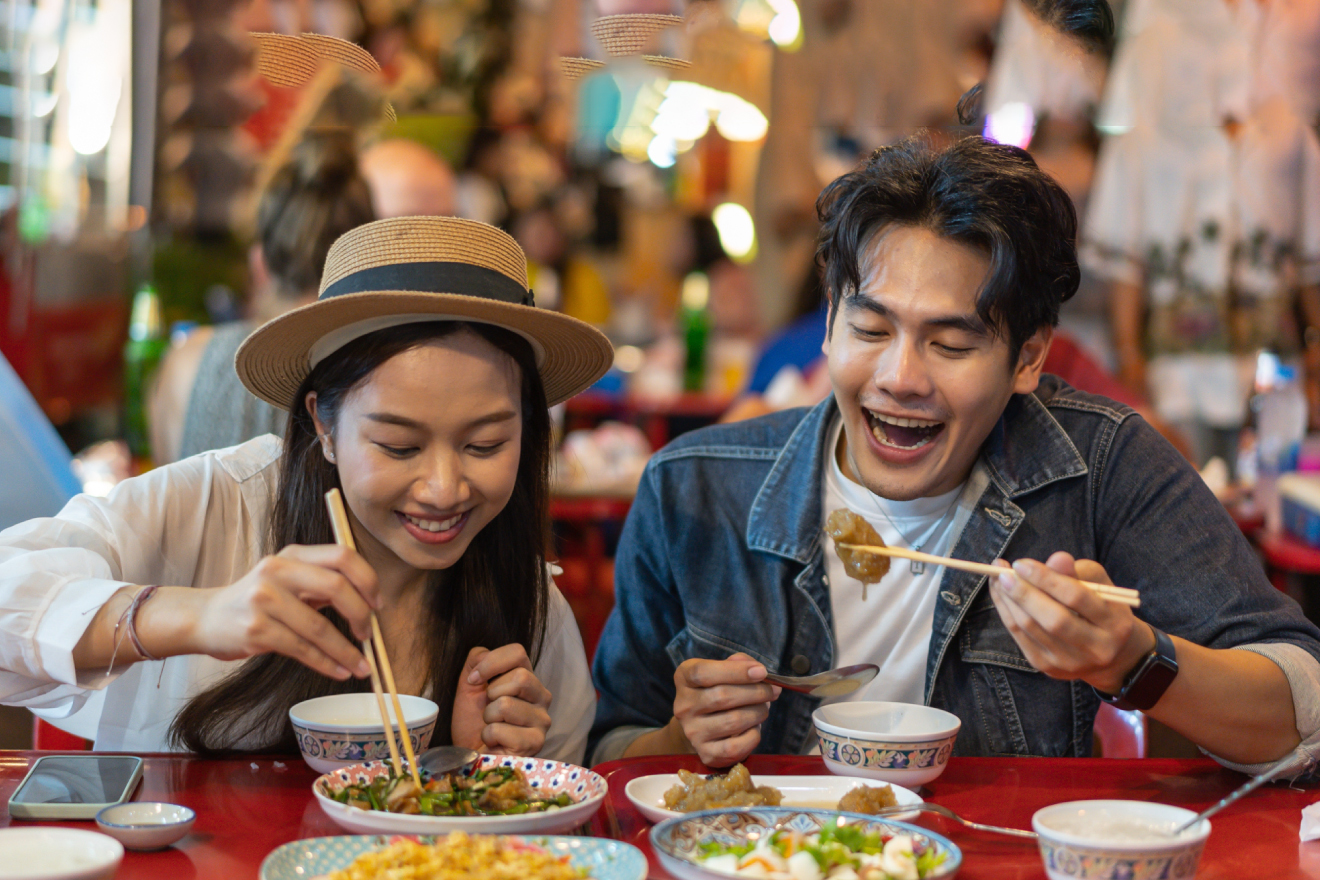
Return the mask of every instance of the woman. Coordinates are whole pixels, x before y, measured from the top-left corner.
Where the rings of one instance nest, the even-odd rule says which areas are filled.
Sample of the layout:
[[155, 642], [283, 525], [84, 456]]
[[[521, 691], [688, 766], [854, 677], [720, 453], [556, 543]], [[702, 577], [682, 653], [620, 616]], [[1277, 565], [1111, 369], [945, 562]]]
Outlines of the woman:
[[[370, 223], [341, 237], [329, 251], [318, 301], [272, 320], [253, 333], [236, 354], [237, 374], [255, 395], [291, 413], [284, 442], [269, 435], [228, 450], [208, 452], [120, 484], [105, 500], [79, 496], [56, 518], [30, 521], [0, 534], [0, 700], [28, 706], [106, 749], [145, 751], [182, 747], [198, 752], [295, 750], [286, 709], [311, 696], [367, 689], [365, 661], [354, 642], [367, 635], [370, 610], [376, 610], [402, 692], [428, 694], [442, 707], [436, 737], [483, 750], [581, 760], [595, 701], [579, 636], [563, 598], [549, 581], [544, 557], [549, 430], [546, 408], [584, 389], [608, 368], [613, 353], [602, 334], [579, 321], [533, 307], [523, 253], [508, 235], [483, 224], [451, 218], [404, 218]], [[359, 552], [334, 546], [323, 494], [335, 485], [342, 489]]]

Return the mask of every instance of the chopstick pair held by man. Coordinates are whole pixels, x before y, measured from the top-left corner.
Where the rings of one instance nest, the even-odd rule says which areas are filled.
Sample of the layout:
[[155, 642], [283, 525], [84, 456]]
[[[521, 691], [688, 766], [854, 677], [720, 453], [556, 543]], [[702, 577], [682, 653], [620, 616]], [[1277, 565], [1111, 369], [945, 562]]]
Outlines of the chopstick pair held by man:
[[[712, 766], [727, 766], [755, 751], [797, 754], [813, 748], [815, 699], [766, 684], [766, 672], [806, 675], [865, 662], [881, 666], [879, 676], [847, 699], [931, 704], [962, 719], [955, 754], [1090, 756], [1094, 718], [1103, 699], [1148, 712], [1230, 765], [1245, 769], [1284, 756], [1320, 726], [1320, 631], [1267, 580], [1248, 542], [1190, 465], [1130, 408], [1071, 388], [1041, 371], [1061, 304], [1077, 290], [1076, 214], [1068, 195], [1022, 150], [971, 136], [941, 148], [919, 138], [886, 147], [826, 188], [817, 203], [822, 226], [817, 252], [830, 305], [824, 348], [833, 394], [820, 405], [684, 434], [650, 461], [621, 537], [615, 569], [616, 605], [593, 660], [599, 699], [591, 759], [691, 750]], [[828, 514], [846, 509], [872, 525], [885, 545], [917, 551], [915, 559], [897, 559], [870, 591], [848, 574], [823, 531]], [[1138, 589], [1140, 608], [1103, 600], [1082, 581]], [[934, 556], [1012, 568], [966, 571], [929, 563]]]
[[[550, 431], [547, 407], [585, 388], [608, 368], [613, 354], [606, 338], [588, 325], [533, 306], [522, 252], [511, 238], [491, 226], [450, 218], [403, 218], [366, 224], [342, 236], [330, 250], [318, 300], [264, 324], [241, 346], [235, 363], [241, 378], [255, 395], [290, 412], [284, 443], [271, 436], [188, 459], [122, 483], [105, 500], [79, 496], [55, 518], [30, 521], [0, 534], [0, 593], [9, 612], [0, 657], [0, 699], [32, 707], [107, 750], [152, 751], [183, 747], [198, 752], [296, 750], [286, 710], [306, 697], [368, 689], [366, 661], [355, 643], [370, 637], [371, 612], [378, 618], [400, 692], [428, 696], [441, 706], [436, 740], [491, 751], [581, 761], [594, 700], [580, 637], [566, 603], [550, 581], [544, 556]], [[324, 496], [332, 488], [341, 489], [358, 550], [336, 546]]]

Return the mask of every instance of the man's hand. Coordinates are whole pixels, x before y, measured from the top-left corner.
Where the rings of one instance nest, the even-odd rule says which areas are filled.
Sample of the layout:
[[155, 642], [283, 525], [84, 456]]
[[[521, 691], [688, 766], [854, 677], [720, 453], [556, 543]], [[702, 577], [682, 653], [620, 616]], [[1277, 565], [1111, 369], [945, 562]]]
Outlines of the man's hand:
[[1128, 606], [1105, 601], [1078, 581], [1112, 583], [1101, 565], [1091, 560], [1075, 560], [1068, 553], [1054, 553], [1044, 565], [1034, 560], [1017, 560], [1010, 569], [1001, 561], [1006, 573], [990, 581], [991, 595], [1001, 619], [1027, 659], [1037, 669], [1056, 679], [1084, 681], [1107, 693], [1120, 691], [1125, 677], [1154, 646], [1154, 633], [1136, 618]]
[[553, 696], [534, 673], [525, 649], [520, 644], [509, 644], [492, 651], [479, 646], [471, 650], [462, 671], [455, 696], [451, 724], [451, 742], [482, 752], [526, 756], [534, 756], [542, 750], [551, 721], [548, 710]]
[[779, 696], [781, 688], [764, 683], [767, 668], [746, 654], [738, 653], [722, 661], [695, 659], [684, 661], [674, 673], [676, 691], [674, 714], [686, 738], [703, 762], [710, 767], [730, 766], [742, 760], [754, 750], [760, 740], [760, 726], [769, 714], [769, 704]]

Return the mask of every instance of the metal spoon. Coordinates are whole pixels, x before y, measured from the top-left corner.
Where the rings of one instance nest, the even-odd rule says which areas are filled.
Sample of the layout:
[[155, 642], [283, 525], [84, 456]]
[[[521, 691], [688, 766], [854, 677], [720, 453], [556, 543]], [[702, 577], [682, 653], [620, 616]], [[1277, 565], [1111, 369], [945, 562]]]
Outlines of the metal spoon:
[[1317, 732], [1301, 743], [1302, 758], [1300, 762], [1292, 751], [1260, 774], [1254, 777], [1221, 800], [1171, 832], [1171, 836], [1176, 836], [1266, 783], [1289, 771], [1302, 772], [1316, 762], [1320, 757], [1309, 750], [1320, 743], [1320, 732]]
[[962, 817], [946, 807], [929, 802], [924, 802], [917, 804], [901, 805], [882, 808], [872, 814], [878, 817], [893, 815], [900, 815], [913, 811], [923, 811], [937, 814], [953, 820], [972, 830], [999, 834], [1026, 839], [1037, 839], [1038, 835], [1032, 831], [973, 822]]
[[459, 771], [476, 762], [480, 757], [479, 753], [470, 749], [451, 745], [428, 748], [418, 755], [418, 766], [433, 778], [449, 772]]
[[765, 681], [786, 689], [822, 698], [848, 695], [870, 682], [878, 673], [879, 667], [873, 664], [861, 664], [826, 671], [815, 675], [798, 677], [781, 675], [772, 673], [767, 674]]

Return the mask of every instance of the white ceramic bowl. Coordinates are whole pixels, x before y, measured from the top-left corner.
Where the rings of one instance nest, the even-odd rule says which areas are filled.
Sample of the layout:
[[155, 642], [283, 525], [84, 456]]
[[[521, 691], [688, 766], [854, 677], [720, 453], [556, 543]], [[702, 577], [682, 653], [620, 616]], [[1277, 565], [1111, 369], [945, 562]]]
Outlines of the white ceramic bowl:
[[[321, 773], [327, 773], [365, 761], [389, 760], [389, 749], [375, 696], [372, 692], [326, 696], [303, 701], [290, 708], [289, 713], [302, 756], [309, 766]], [[410, 695], [399, 696], [413, 751], [419, 753], [428, 746], [438, 715], [438, 706], [430, 700]], [[387, 696], [386, 701], [390, 718], [394, 719], [394, 710]]]
[[[811, 810], [836, 810], [840, 799], [849, 791], [866, 783], [862, 779], [831, 776], [752, 775], [753, 785], [775, 787], [784, 795], [780, 806]], [[682, 781], [677, 774], [655, 774], [635, 778], [626, 783], [625, 796], [649, 821], [656, 823], [685, 814], [665, 808], [664, 793]], [[920, 805], [923, 799], [912, 790], [890, 784], [899, 805]], [[916, 813], [905, 813], [885, 818], [904, 820], [913, 817]]]
[[124, 848], [120, 842], [98, 832], [70, 828], [39, 826], [0, 828], [0, 878], [10, 880], [107, 880], [114, 875], [124, 855]]
[[840, 775], [868, 777], [909, 787], [922, 785], [938, 777], [946, 766], [961, 724], [958, 717], [946, 711], [921, 705], [892, 702], [859, 701], [837, 703], [819, 707], [812, 713], [821, 752], [829, 771]]
[[474, 834], [563, 834], [588, 821], [603, 804], [608, 788], [606, 780], [595, 772], [576, 765], [547, 759], [483, 754], [475, 766], [477, 770], [500, 766], [515, 767], [523, 772], [532, 788], [549, 796], [567, 793], [575, 802], [569, 806], [542, 812], [484, 816], [429, 816], [360, 809], [334, 800], [329, 794], [349, 784], [365, 784], [392, 771], [388, 760], [352, 766], [319, 777], [313, 784], [313, 792], [325, 814], [346, 830], [359, 834], [407, 834], [428, 835], [462, 831]]
[[105, 807], [95, 816], [98, 829], [119, 841], [129, 850], [147, 851], [165, 848], [186, 836], [193, 826], [196, 816], [192, 809], [174, 804], [154, 802], [128, 802]]
[[1134, 877], [1157, 877], [1163, 880], [1189, 880], [1194, 876], [1211, 827], [1206, 819], [1174, 838], [1164, 835], [1196, 816], [1189, 810], [1164, 804], [1125, 800], [1085, 800], [1061, 803], [1038, 810], [1032, 818], [1046, 872], [1052, 880], [1129, 880]]

